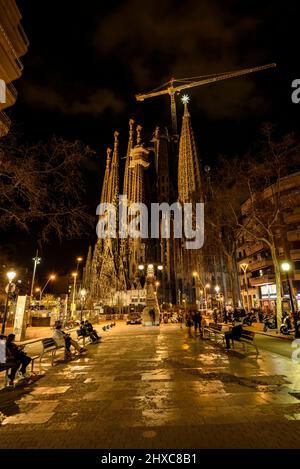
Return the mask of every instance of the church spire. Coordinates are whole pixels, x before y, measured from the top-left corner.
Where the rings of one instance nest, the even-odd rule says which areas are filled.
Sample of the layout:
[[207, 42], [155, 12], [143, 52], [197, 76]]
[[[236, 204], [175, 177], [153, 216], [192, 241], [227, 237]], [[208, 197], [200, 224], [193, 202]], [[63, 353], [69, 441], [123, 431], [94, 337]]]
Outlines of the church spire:
[[109, 182], [108, 192], [109, 194], [109, 198], [108, 202], [114, 203], [116, 204], [118, 203], [119, 189], [119, 163], [118, 144], [118, 140], [119, 132], [115, 131], [114, 134], [114, 147], [110, 173]]
[[137, 125], [137, 129], [136, 127], [137, 133], [137, 145], [140, 145], [141, 143], [141, 133], [142, 127], [141, 125]]
[[103, 203], [108, 202], [108, 193], [109, 177], [110, 171], [111, 155], [110, 157], [112, 149], [108, 148], [107, 149], [106, 166], [103, 183], [102, 188], [101, 197], [100, 202]]
[[199, 162], [196, 145], [191, 123], [191, 119], [187, 104], [189, 100], [187, 96], [183, 96], [182, 101], [184, 104], [184, 111], [179, 146], [178, 171], [178, 197], [180, 202], [199, 202], [201, 199], [201, 183]]
[[127, 150], [125, 168], [123, 186], [123, 194], [127, 196], [128, 202], [130, 205], [130, 193], [132, 181], [131, 180], [132, 174], [132, 170], [130, 169], [130, 165], [131, 151], [133, 147], [133, 143], [134, 129], [133, 131], [134, 120], [130, 118], [129, 123], [129, 135], [128, 146]]

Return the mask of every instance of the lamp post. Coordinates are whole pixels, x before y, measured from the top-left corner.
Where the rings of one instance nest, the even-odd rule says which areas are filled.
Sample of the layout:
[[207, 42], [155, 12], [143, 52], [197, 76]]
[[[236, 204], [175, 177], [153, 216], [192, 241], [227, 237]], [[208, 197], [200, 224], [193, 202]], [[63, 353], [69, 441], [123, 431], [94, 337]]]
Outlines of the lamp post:
[[36, 289], [36, 291], [40, 290], [40, 296], [39, 300], [41, 301], [43, 293], [47, 286], [50, 281], [55, 279], [57, 277], [53, 274], [51, 275], [50, 275], [47, 281], [42, 289]]
[[73, 272], [72, 275], [74, 279], [73, 290], [72, 301], [71, 308], [72, 316], [75, 313], [76, 309], [75, 299], [76, 285], [76, 281], [78, 274], [78, 272]]
[[244, 279], [246, 291], [247, 301], [247, 308], [248, 312], [250, 311], [249, 302], [248, 285], [248, 281], [246, 272], [247, 272], [248, 265], [247, 263], [243, 263], [240, 265], [243, 271], [244, 275]]
[[281, 268], [283, 272], [284, 272], [286, 276], [286, 280], [288, 287], [289, 294], [292, 312], [293, 317], [294, 321], [295, 333], [295, 338], [300, 336], [297, 325], [297, 320], [293, 297], [291, 288], [290, 283], [289, 272], [291, 269], [291, 264], [286, 261], [281, 264]]
[[87, 293], [86, 289], [82, 288], [84, 289], [81, 289], [80, 293], [81, 301], [81, 308], [80, 321], [82, 321], [83, 313], [83, 308], [85, 301], [86, 293]]
[[37, 265], [40, 264], [41, 260], [41, 257], [38, 257], [38, 249], [36, 252], [36, 256], [32, 259], [34, 262], [34, 266], [32, 278], [31, 286], [30, 297], [30, 301], [31, 299], [33, 294], [34, 282], [35, 278], [36, 270]]
[[7, 294], [5, 307], [4, 316], [3, 320], [2, 325], [1, 333], [4, 334], [6, 325], [7, 315], [8, 304], [11, 291], [13, 291], [13, 289], [15, 286], [12, 282], [16, 275], [16, 272], [12, 271], [8, 271], [10, 272], [7, 272], [7, 277], [9, 282], [6, 287], [6, 294]]
[[198, 292], [197, 283], [198, 276], [198, 272], [194, 271], [193, 271], [192, 275], [194, 279], [195, 291], [195, 302], [197, 306], [198, 297], [198, 293], [197, 295]]
[[210, 284], [208, 283], [207, 283], [204, 288], [205, 297], [206, 307], [208, 310], [208, 295], [207, 290], [211, 289], [210, 288]]
[[216, 295], [217, 295], [218, 308], [220, 311], [220, 303], [219, 298], [220, 286], [218, 285], [215, 286]]

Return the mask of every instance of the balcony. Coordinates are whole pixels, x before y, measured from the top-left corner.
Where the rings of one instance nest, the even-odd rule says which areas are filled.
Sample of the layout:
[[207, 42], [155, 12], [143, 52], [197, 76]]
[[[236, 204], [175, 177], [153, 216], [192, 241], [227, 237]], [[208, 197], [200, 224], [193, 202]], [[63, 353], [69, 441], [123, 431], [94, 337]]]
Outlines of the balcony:
[[273, 265], [273, 262], [271, 258], [267, 258], [269, 259], [262, 259], [252, 262], [250, 262], [248, 266], [248, 270], [251, 271], [262, 269], [269, 267]]
[[23, 70], [23, 64], [19, 59], [17, 54], [4, 29], [0, 23], [0, 50], [1, 66], [4, 70], [8, 76], [9, 80], [7, 81], [12, 81], [20, 77]]
[[247, 247], [246, 246], [245, 252], [246, 250], [246, 256], [250, 256], [257, 252], [261, 251], [267, 248], [265, 246], [262, 242], [257, 242], [259, 243], [252, 244]]
[[287, 233], [287, 237], [288, 241], [300, 241], [300, 229], [294, 229], [296, 230], [288, 231]]
[[286, 224], [296, 223], [300, 223], [300, 213], [291, 213], [293, 214], [289, 214], [284, 217], [284, 220]]
[[300, 260], [300, 249], [294, 249], [290, 250], [290, 258], [293, 260]]
[[9, 132], [11, 124], [11, 122], [9, 118], [4, 112], [0, 112], [0, 138], [5, 136]]
[[0, 104], [0, 111], [5, 109], [11, 106], [15, 103], [17, 98], [17, 94], [18, 94], [16, 89], [12, 83], [10, 83], [6, 85], [6, 102]]
[[255, 287], [263, 285], [270, 284], [275, 282], [275, 276], [273, 275], [265, 275], [254, 278], [249, 278], [250, 284], [253, 287]]

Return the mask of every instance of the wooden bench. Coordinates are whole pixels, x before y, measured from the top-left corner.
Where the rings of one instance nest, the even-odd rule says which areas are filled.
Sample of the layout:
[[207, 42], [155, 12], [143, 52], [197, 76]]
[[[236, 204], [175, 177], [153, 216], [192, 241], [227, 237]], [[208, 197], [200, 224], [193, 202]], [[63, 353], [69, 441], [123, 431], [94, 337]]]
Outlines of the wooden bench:
[[44, 338], [46, 339], [42, 339], [42, 342], [43, 350], [40, 356], [40, 364], [43, 357], [46, 353], [50, 353], [51, 355], [51, 363], [52, 367], [54, 363], [54, 358], [57, 350], [61, 349], [65, 349], [65, 346], [57, 346], [53, 338]]
[[243, 329], [241, 337], [238, 339], [234, 339], [232, 340], [233, 344], [233, 348], [236, 341], [238, 344], [239, 342], [243, 344], [244, 349], [247, 350], [247, 346], [251, 346], [255, 348], [256, 352], [256, 356], [257, 355], [259, 354], [257, 346], [255, 343], [254, 338], [255, 340], [255, 332], [246, 330]]
[[8, 376], [8, 372], [11, 367], [11, 366], [5, 363], [0, 363], [0, 372], [4, 372], [5, 370], [5, 384], [6, 386], [9, 380]]
[[[210, 325], [202, 327], [204, 332], [206, 331], [207, 333], [208, 331], [209, 339], [211, 339], [211, 334], [213, 334], [215, 339], [217, 342], [221, 342], [223, 344], [225, 343], [225, 338], [224, 333], [222, 330], [222, 324], [210, 323], [208, 324]], [[219, 340], [217, 340], [217, 338], [221, 338], [221, 341]]]
[[77, 336], [77, 340], [79, 343], [81, 339], [82, 341], [83, 346], [85, 346], [85, 343], [88, 338], [89, 342], [92, 342], [92, 340], [88, 334], [84, 335], [82, 330], [76, 330]]

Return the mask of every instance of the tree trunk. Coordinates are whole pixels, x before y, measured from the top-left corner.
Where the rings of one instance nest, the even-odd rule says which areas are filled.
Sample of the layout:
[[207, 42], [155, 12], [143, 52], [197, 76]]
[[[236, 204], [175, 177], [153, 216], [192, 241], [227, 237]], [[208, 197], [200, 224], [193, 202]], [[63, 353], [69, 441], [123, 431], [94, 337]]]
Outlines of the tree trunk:
[[282, 317], [282, 309], [281, 288], [281, 274], [279, 262], [277, 256], [275, 245], [270, 246], [270, 247], [272, 259], [274, 266], [275, 275], [276, 287], [276, 297], [277, 295], [276, 303], [276, 307], [277, 327], [278, 331], [279, 331], [281, 323]]

